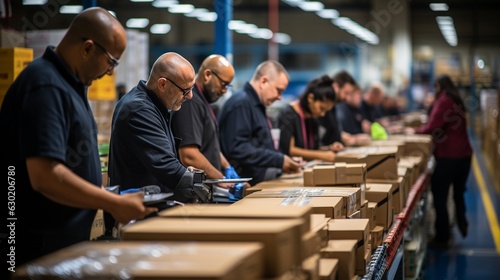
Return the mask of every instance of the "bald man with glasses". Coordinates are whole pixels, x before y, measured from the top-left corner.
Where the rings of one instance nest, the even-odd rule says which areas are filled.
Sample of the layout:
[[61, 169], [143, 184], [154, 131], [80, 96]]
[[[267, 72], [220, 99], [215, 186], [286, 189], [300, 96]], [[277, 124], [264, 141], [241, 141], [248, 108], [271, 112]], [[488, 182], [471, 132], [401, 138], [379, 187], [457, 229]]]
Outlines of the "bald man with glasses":
[[215, 102], [226, 93], [235, 74], [234, 68], [226, 58], [220, 55], [209, 55], [202, 63], [197, 74], [195, 86], [193, 90], [193, 98], [184, 104], [182, 108], [174, 115], [172, 128], [175, 136], [181, 138], [179, 153], [179, 158], [184, 165], [190, 165], [203, 170], [206, 174], [208, 178], [221, 179], [225, 176], [224, 171], [229, 170], [230, 166], [220, 149], [217, 119], [211, 104]]
[[140, 81], [136, 87], [122, 97], [117, 104], [112, 121], [112, 126], [109, 161], [110, 185], [120, 185], [120, 191], [151, 185], [157, 185], [165, 192], [174, 192], [173, 199], [183, 202], [188, 202], [192, 201], [193, 174], [178, 160], [176, 149], [176, 141], [171, 129], [172, 114], [182, 108], [184, 102], [192, 98], [192, 90], [195, 84], [195, 73], [191, 64], [184, 58], [176, 53], [165, 53], [159, 57], [153, 65], [147, 81]]

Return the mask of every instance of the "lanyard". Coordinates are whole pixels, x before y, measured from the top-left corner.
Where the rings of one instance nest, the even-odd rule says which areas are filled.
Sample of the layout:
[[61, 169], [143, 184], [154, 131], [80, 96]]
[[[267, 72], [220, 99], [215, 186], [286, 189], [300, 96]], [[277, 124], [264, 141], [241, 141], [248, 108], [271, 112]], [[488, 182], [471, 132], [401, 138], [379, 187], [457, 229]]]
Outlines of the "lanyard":
[[196, 84], [197, 89], [209, 110], [215, 123], [216, 124], [217, 124], [217, 120], [212, 108], [210, 105], [210, 104], [204, 95], [200, 87]]
[[298, 109], [298, 112], [301, 124], [301, 130], [304, 143], [304, 148], [307, 149], [312, 149], [314, 146], [314, 141], [313, 137], [311, 133], [308, 134], [307, 131], [305, 123], [305, 119], [303, 111], [299, 103], [298, 102], [294, 104], [296, 105]]

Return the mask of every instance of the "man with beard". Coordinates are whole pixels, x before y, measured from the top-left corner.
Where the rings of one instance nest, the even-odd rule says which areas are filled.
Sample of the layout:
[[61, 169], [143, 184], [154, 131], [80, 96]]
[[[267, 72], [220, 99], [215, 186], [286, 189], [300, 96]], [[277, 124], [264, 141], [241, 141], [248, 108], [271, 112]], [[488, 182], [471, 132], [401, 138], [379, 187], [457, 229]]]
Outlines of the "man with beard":
[[[220, 97], [226, 93], [233, 79], [235, 73], [233, 67], [226, 58], [220, 55], [210, 55], [202, 62], [195, 80], [195, 86], [193, 89], [193, 98], [187, 102], [183, 104], [182, 108], [173, 115], [172, 129], [175, 136], [181, 139], [179, 151], [179, 157], [181, 162], [186, 166], [191, 166], [203, 170], [208, 178], [221, 179], [225, 176], [231, 178], [235, 176], [230, 172], [235, 172], [221, 152], [219, 141], [219, 136], [217, 120], [211, 104], [217, 101]], [[226, 174], [221, 173], [225, 170]]]

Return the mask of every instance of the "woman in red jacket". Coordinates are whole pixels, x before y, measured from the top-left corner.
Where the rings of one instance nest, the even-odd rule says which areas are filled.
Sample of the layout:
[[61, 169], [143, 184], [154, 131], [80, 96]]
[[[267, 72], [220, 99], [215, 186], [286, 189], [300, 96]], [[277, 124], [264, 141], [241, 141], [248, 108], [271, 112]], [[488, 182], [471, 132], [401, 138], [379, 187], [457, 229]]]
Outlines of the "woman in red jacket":
[[447, 201], [449, 188], [452, 183], [453, 187], [453, 196], [455, 205], [456, 217], [459, 230], [463, 237], [467, 237], [468, 223], [466, 217], [466, 208], [464, 198], [464, 193], [466, 189], [466, 182], [470, 170], [472, 151], [467, 131], [467, 125], [465, 117], [466, 108], [455, 86], [449, 76], [444, 75], [437, 78], [435, 83], [436, 97], [430, 113], [429, 120], [427, 124], [415, 130], [415, 133], [422, 134], [430, 134], [433, 136], [434, 148], [434, 156], [436, 160], [436, 166], [431, 178], [431, 185], [436, 215], [435, 227], [436, 233], [432, 245], [443, 247], [447, 247], [450, 236], [450, 229], [449, 218], [447, 210]]

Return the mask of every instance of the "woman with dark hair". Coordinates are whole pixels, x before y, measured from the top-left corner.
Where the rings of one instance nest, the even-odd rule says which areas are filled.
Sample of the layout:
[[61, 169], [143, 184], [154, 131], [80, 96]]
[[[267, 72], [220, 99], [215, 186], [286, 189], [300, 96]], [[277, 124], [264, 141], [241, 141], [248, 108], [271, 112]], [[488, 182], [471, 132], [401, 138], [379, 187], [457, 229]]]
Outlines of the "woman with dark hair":
[[301, 157], [305, 160], [315, 160], [317, 159], [332, 162], [335, 158], [335, 152], [344, 148], [338, 141], [327, 147], [320, 147], [320, 143], [317, 118], [325, 115], [334, 105], [336, 96], [332, 86], [333, 80], [329, 77], [324, 75], [309, 82], [305, 90], [298, 100], [284, 107], [280, 112], [278, 118], [278, 125], [281, 131], [280, 140], [280, 150], [284, 153], [293, 156]]
[[415, 130], [415, 133], [432, 135], [434, 144], [434, 156], [436, 160], [436, 164], [435, 169], [431, 177], [431, 185], [436, 215], [435, 228], [436, 232], [435, 237], [431, 244], [439, 247], [447, 247], [450, 237], [450, 227], [449, 218], [447, 210], [447, 201], [450, 185], [453, 185], [453, 195], [455, 207], [457, 223], [460, 232], [463, 237], [467, 237], [468, 226], [468, 222], [466, 218], [466, 208], [464, 198], [464, 193], [466, 189], [466, 182], [470, 169], [472, 153], [472, 149], [467, 132], [467, 125], [465, 117], [466, 109], [456, 87], [448, 75], [444, 75], [437, 78], [434, 84], [435, 88], [435, 100], [431, 110], [429, 120], [427, 124]]

